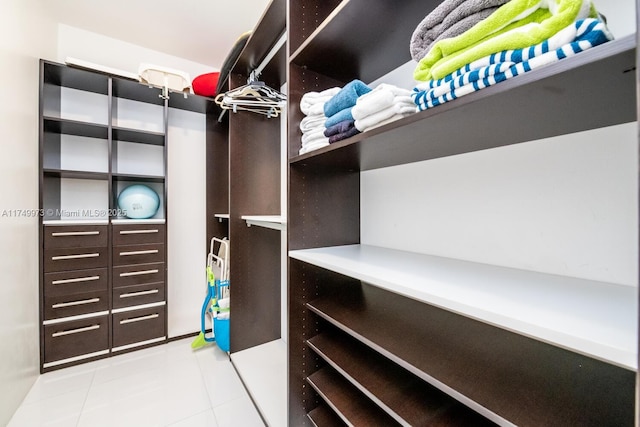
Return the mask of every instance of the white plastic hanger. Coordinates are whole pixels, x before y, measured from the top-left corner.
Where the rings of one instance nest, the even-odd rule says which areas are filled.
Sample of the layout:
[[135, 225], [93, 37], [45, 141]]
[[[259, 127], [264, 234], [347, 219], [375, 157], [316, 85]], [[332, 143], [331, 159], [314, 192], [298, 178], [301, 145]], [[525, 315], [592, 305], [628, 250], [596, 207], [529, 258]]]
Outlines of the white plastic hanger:
[[261, 63], [255, 70], [251, 72], [247, 84], [231, 90], [223, 94], [216, 96], [215, 101], [224, 110], [217, 121], [221, 121], [225, 110], [232, 110], [233, 112], [244, 111], [250, 111], [256, 113], [265, 115], [269, 118], [274, 117], [278, 117], [282, 111], [286, 106], [286, 95], [270, 87], [263, 82], [258, 81], [257, 78], [266, 66], [286, 42], [286, 33], [285, 31]]
[[285, 104], [286, 96], [280, 92], [270, 87], [263, 82], [257, 81], [254, 73], [252, 73], [247, 84], [231, 90], [225, 93], [216, 96], [215, 101], [221, 108], [235, 112], [241, 111], [250, 111], [256, 113], [265, 115], [269, 118], [274, 117], [278, 117]]

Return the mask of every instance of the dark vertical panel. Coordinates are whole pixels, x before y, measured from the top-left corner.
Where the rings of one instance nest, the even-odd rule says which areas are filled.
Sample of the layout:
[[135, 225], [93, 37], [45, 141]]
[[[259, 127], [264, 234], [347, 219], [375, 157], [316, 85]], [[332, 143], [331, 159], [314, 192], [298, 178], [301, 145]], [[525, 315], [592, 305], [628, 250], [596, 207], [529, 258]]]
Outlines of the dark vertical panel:
[[317, 169], [297, 164], [290, 167], [289, 212], [289, 249], [293, 250], [336, 245], [357, 244], [360, 240], [360, 176], [358, 172], [342, 171], [335, 171], [323, 169]]
[[307, 309], [306, 304], [322, 296], [329, 294], [343, 293], [357, 300], [361, 294], [361, 287], [359, 281], [289, 258], [288, 302], [289, 310], [288, 336], [289, 358], [289, 426], [307, 425], [308, 421], [306, 414], [318, 405], [320, 399], [306, 381], [308, 377], [326, 364], [306, 345], [306, 341], [322, 331], [323, 323], [316, 315]]
[[[41, 326], [44, 319], [44, 300], [43, 296], [44, 290], [44, 261], [43, 257], [44, 245], [44, 234], [43, 225], [44, 215], [40, 214], [38, 221], [39, 227], [38, 255], [39, 273], [38, 278], [39, 294], [39, 303], [38, 307], [39, 315], [39, 334], [40, 370], [41, 374], [44, 361], [45, 354], [44, 351], [44, 328]], [[43, 60], [40, 60], [39, 65], [39, 153], [38, 182], [39, 186], [38, 191], [38, 205], [40, 209], [44, 208], [43, 192], [44, 190], [44, 178], [43, 173], [44, 161], [43, 157], [44, 149], [44, 121], [43, 117], [44, 111], [44, 94], [45, 64]]]
[[260, 65], [265, 56], [267, 55], [285, 30], [286, 20], [286, 0], [271, 0], [253, 31], [245, 47], [238, 58], [233, 68], [234, 70], [247, 76]]
[[317, 357], [304, 342], [317, 333], [318, 326], [316, 317], [304, 306], [316, 297], [318, 284], [309, 271], [312, 267], [302, 262], [289, 258], [288, 303], [289, 308], [288, 339], [289, 363], [288, 390], [289, 426], [296, 426], [310, 425], [306, 414], [312, 409], [318, 405], [319, 400], [316, 394], [306, 381], [306, 377], [317, 370], [316, 361]]
[[[637, 47], [640, 40], [640, 31], [637, 30], [640, 28], [640, 0], [636, 0], [636, 80], [636, 113], [637, 119], [640, 123], [640, 71], [638, 71], [640, 66], [640, 52]], [[635, 413], [636, 417], [636, 425], [640, 424], [640, 380], [636, 373], [636, 400], [635, 398], [636, 409]], [[638, 179], [638, 187], [640, 190], [640, 158], [638, 158], [638, 170], [639, 174]], [[640, 129], [638, 132], [638, 145], [640, 148]], [[640, 331], [640, 316], [639, 314], [638, 323], [638, 331]], [[638, 364], [640, 367], [640, 350], [638, 353]], [[638, 283], [640, 283], [640, 277], [638, 277]], [[640, 234], [638, 237], [638, 241], [640, 241]], [[640, 301], [638, 301], [638, 306], [640, 306]], [[640, 150], [638, 150], [638, 154], [640, 155]]]
[[[232, 318], [231, 323], [231, 353], [280, 338], [280, 233], [268, 229], [262, 230], [256, 227], [248, 228], [241, 215], [280, 215], [280, 119], [270, 119], [263, 115], [244, 111], [236, 113], [229, 112], [229, 154], [230, 188], [229, 203], [230, 211], [229, 230], [231, 261], [230, 266], [230, 278], [233, 297], [231, 301]], [[234, 73], [231, 77], [231, 87], [242, 85], [246, 77]]]
[[237, 233], [232, 234], [232, 255], [231, 274], [232, 298], [230, 330], [231, 334], [231, 353], [236, 352], [280, 338], [281, 330], [281, 292], [280, 285], [281, 281], [280, 262], [280, 232], [256, 226], [248, 227], [244, 224], [239, 224], [247, 230], [239, 238]]
[[[117, 160], [117, 144], [113, 137], [114, 112], [113, 109], [114, 104], [117, 105], [113, 98], [113, 79], [109, 78], [107, 82], [107, 113], [108, 117], [107, 122], [108, 126], [107, 133], [108, 159], [109, 159], [108, 172], [109, 176], [108, 181], [109, 209], [117, 209], [117, 195], [115, 198], [111, 196], [114, 192], [114, 185], [113, 174], [118, 171]], [[113, 285], [113, 262], [111, 250], [108, 250], [108, 289], [109, 307], [113, 309], [113, 297], [112, 293]], [[111, 247], [113, 240], [113, 226], [108, 226], [108, 240], [107, 247]], [[113, 346], [113, 331], [112, 327], [108, 337], [108, 343], [110, 350]], [[113, 316], [111, 312], [108, 314], [109, 320], [108, 325], [112, 325], [111, 321]], [[165, 210], [166, 208], [166, 197], [165, 199]]]

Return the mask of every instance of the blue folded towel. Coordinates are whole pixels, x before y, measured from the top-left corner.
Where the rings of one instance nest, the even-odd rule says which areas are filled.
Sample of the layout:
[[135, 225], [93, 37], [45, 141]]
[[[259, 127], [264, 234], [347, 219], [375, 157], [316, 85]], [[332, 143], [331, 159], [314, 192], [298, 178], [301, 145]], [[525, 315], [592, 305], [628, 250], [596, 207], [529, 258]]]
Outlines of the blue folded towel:
[[346, 85], [335, 95], [325, 103], [324, 108], [325, 116], [329, 118], [335, 114], [347, 108], [355, 106], [357, 98], [371, 91], [371, 88], [361, 81], [356, 79]]
[[346, 131], [331, 136], [329, 139], [330, 144], [346, 139], [350, 137], [358, 134], [361, 133], [357, 128], [353, 127]]
[[412, 96], [419, 110], [425, 110], [514, 77], [529, 71], [558, 61], [566, 57], [572, 56], [597, 45], [607, 42], [613, 38], [605, 24], [596, 19], [588, 18], [575, 22], [547, 40], [537, 45], [522, 49], [510, 50], [496, 53], [480, 59], [460, 69], [441, 79], [428, 81], [420, 84], [415, 88]]
[[353, 107], [348, 107], [327, 118], [325, 122], [325, 128], [330, 128], [335, 125], [341, 122], [350, 120], [354, 120], [352, 115], [352, 111]]
[[355, 120], [345, 120], [334, 125], [324, 130], [324, 134], [326, 137], [330, 137], [334, 135], [346, 132], [355, 126]]

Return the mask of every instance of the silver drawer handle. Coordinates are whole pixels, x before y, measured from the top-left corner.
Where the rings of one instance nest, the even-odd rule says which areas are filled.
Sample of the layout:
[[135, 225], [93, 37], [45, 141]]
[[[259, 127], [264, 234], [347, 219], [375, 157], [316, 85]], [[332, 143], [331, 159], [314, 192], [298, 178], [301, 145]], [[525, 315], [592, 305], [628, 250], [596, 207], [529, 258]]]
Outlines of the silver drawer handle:
[[141, 291], [137, 292], [133, 292], [122, 294], [121, 293], [120, 298], [128, 298], [133, 297], [147, 295], [156, 294], [160, 291], [157, 289], [152, 289], [154, 290]]
[[53, 285], [57, 285], [73, 283], [87, 282], [91, 281], [95, 281], [100, 279], [100, 276], [91, 276], [87, 277], [83, 277], [70, 279], [66, 279], [56, 280], [52, 282]]
[[154, 319], [159, 317], [159, 314], [153, 314], [151, 315], [144, 316], [133, 318], [125, 319], [120, 321], [119, 323], [122, 324], [126, 324], [131, 323], [148, 320]]
[[85, 231], [81, 232], [57, 232], [51, 233], [52, 237], [60, 237], [79, 236], [85, 236], [98, 235], [101, 233], [98, 231]]
[[53, 262], [54, 261], [62, 260], [81, 259], [92, 258], [99, 257], [101, 253], [92, 253], [88, 254], [71, 255], [59, 256], [55, 256], [51, 258]]
[[132, 272], [120, 273], [120, 277], [126, 277], [142, 275], [159, 273], [158, 272], [160, 271], [157, 269], [151, 269], [153, 270], [148, 270], [138, 271]]
[[90, 304], [99, 302], [101, 298], [92, 298], [90, 299], [82, 300], [63, 303], [60, 303], [52, 305], [53, 310], [54, 309], [63, 308], [74, 306]]
[[100, 327], [99, 323], [98, 325], [94, 325], [86, 327], [70, 330], [58, 332], [52, 334], [52, 337], [57, 337], [69, 335], [94, 330], [96, 330], [100, 328]]
[[136, 251], [120, 252], [119, 256], [129, 256], [138, 255], [155, 254], [159, 253], [159, 252], [158, 248], [154, 250], [146, 250]]
[[144, 229], [140, 230], [126, 230], [120, 231], [120, 234], [123, 235], [142, 234], [150, 234], [157, 233], [160, 231], [157, 229]]

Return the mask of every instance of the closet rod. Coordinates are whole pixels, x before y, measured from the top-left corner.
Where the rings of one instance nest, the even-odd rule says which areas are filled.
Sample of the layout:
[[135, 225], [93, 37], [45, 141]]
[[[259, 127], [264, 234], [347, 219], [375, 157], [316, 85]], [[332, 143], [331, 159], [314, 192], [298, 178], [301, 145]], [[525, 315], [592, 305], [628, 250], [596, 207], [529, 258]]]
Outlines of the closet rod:
[[[286, 43], [287, 39], [286, 29], [281, 35], [277, 42], [274, 45], [256, 68], [250, 72], [247, 82], [255, 81], [261, 74], [264, 69], [277, 53], [282, 46]], [[227, 110], [223, 109], [218, 118], [218, 122], [221, 122]]]

